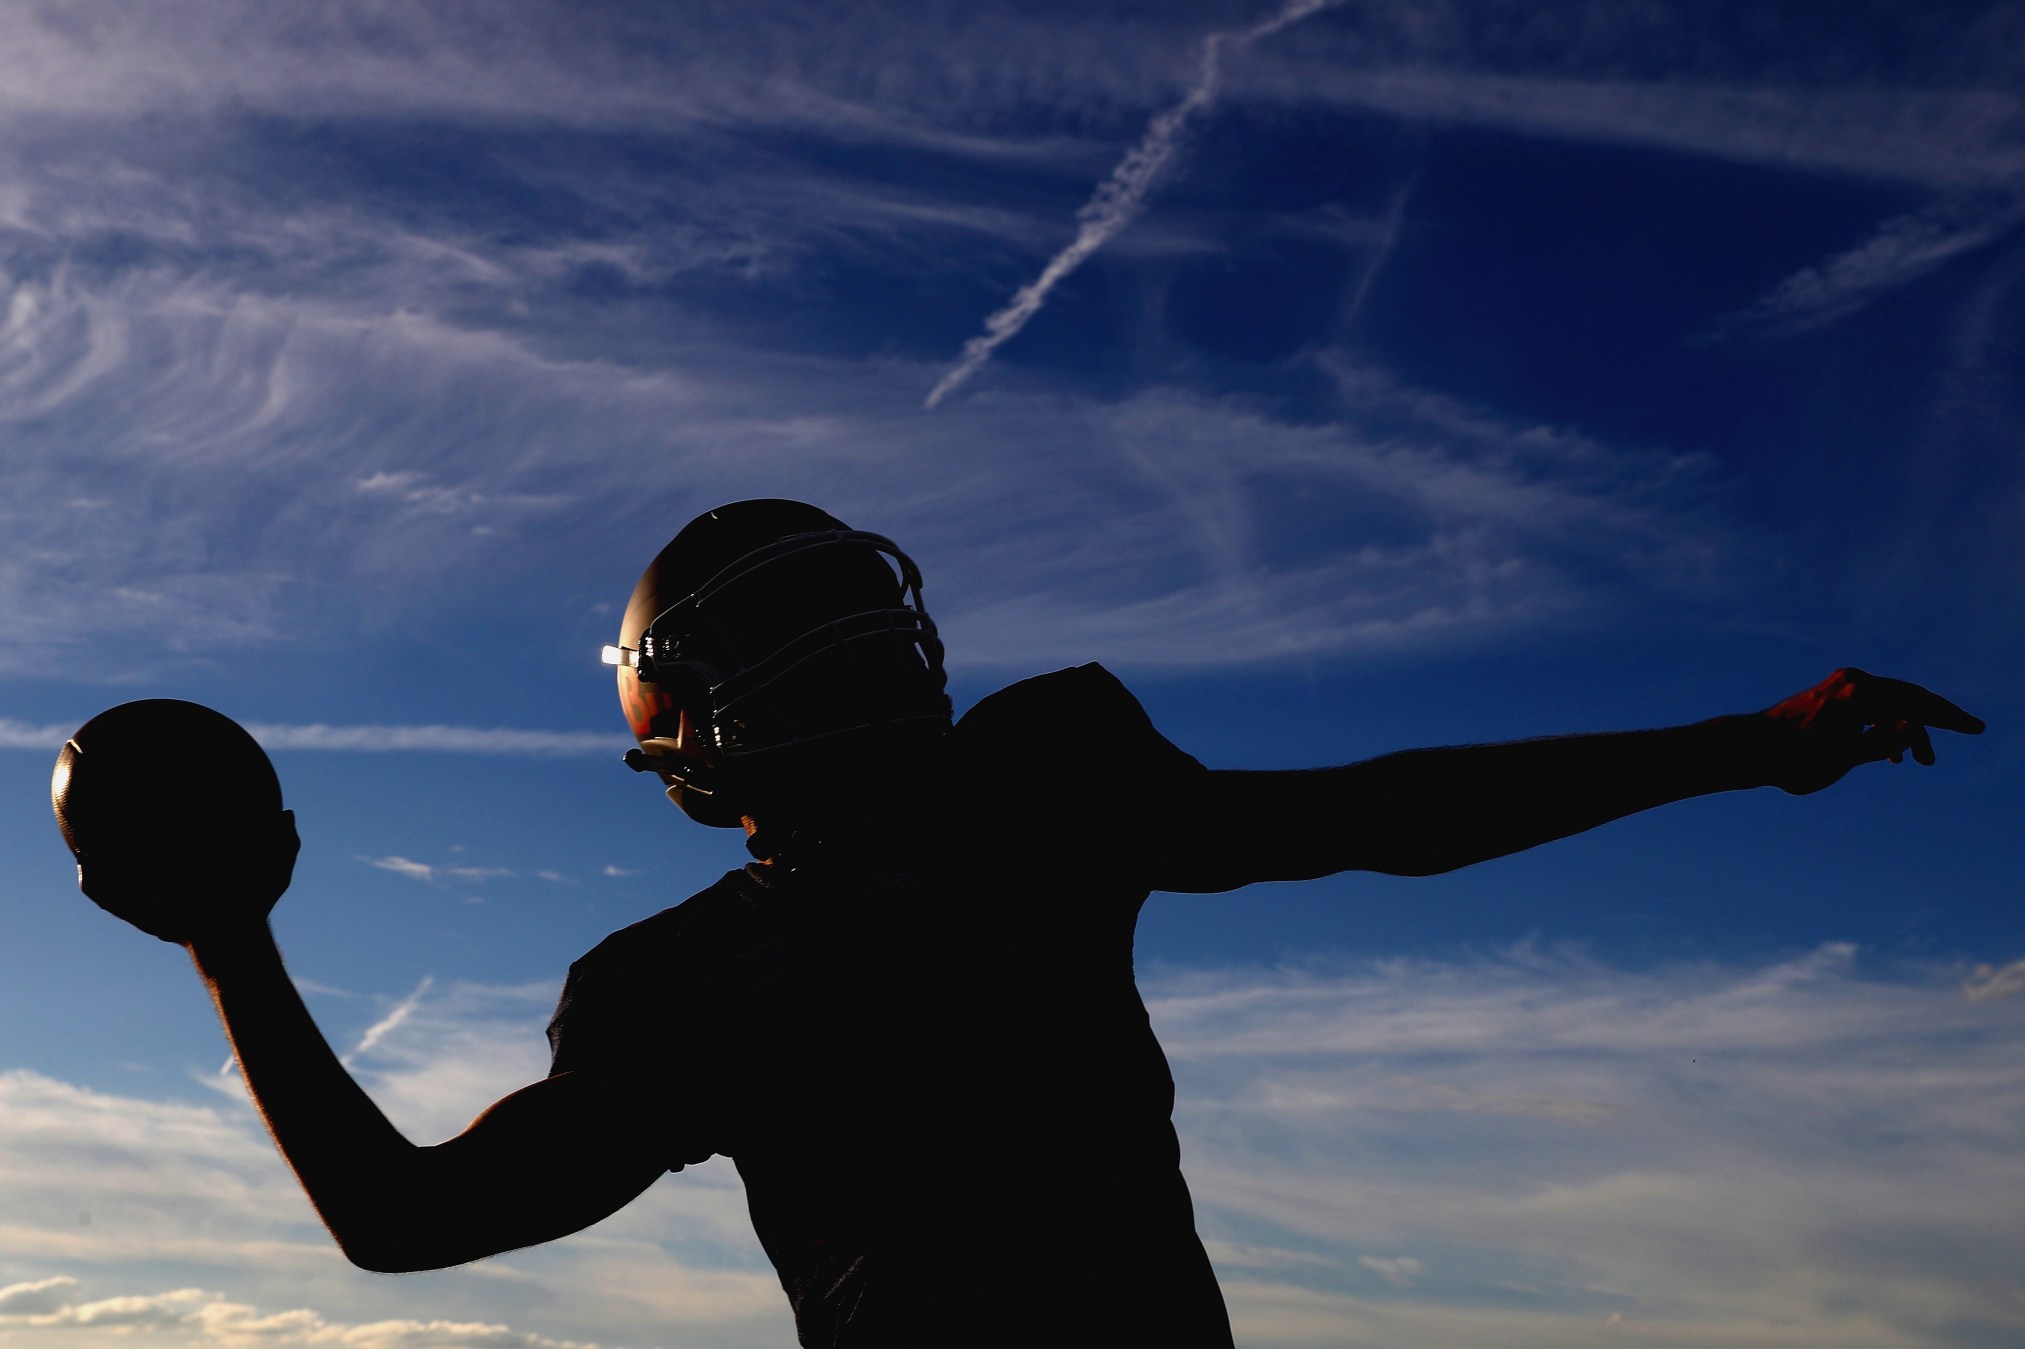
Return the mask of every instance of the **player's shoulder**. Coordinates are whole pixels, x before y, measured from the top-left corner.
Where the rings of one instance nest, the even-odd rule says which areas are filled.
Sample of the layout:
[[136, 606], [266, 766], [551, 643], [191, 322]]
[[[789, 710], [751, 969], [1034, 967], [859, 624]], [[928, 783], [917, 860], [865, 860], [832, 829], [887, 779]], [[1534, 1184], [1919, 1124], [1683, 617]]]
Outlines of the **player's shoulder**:
[[1127, 708], [1141, 717], [1145, 716], [1136, 699], [1118, 678], [1099, 663], [1088, 663], [1020, 680], [981, 699], [959, 720], [958, 730], [969, 735], [995, 730], [1012, 723], [1024, 724], [1031, 734], [1031, 719], [1037, 716], [1085, 721]]
[[572, 965], [572, 974], [589, 968], [602, 970], [632, 966], [650, 966], [663, 971], [680, 962], [705, 962], [742, 950], [762, 938], [767, 921], [753, 883], [743, 870], [733, 871], [680, 903], [610, 934]]
[[1142, 788], [1202, 769], [1200, 765], [1159, 733], [1141, 703], [1112, 672], [1093, 662], [1023, 680], [982, 699], [957, 724], [950, 737], [949, 771], [953, 783], [968, 797], [981, 791], [999, 798], [1017, 798], [1038, 790], [1037, 802], [1058, 800], [1063, 790], [1099, 791], [1122, 808], [1129, 797], [1144, 795]]

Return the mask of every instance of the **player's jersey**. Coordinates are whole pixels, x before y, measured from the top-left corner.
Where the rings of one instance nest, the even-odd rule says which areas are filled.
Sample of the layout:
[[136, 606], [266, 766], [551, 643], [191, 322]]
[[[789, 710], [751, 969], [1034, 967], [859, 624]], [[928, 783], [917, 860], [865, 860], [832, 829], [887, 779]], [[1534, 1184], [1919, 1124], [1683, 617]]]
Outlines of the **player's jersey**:
[[550, 1031], [555, 1070], [651, 1074], [666, 1083], [670, 1169], [717, 1152], [734, 1158], [745, 1184], [754, 1225], [792, 1301], [804, 1346], [1111, 1344], [1229, 1345], [1223, 1304], [1195, 1233], [1171, 1122], [1173, 1084], [1132, 980], [1132, 932], [1159, 823], [1204, 770], [1158, 734], [1130, 694], [1101, 667], [1087, 666], [1019, 683], [981, 702], [948, 736], [930, 845], [897, 871], [829, 885], [770, 880], [767, 866], [737, 871], [680, 905], [615, 934], [575, 964]]

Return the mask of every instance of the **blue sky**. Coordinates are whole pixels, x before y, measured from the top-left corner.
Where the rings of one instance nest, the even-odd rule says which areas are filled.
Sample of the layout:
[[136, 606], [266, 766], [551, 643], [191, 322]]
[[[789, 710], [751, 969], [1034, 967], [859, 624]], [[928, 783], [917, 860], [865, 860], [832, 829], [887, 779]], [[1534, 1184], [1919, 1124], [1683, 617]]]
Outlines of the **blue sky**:
[[1929, 769], [1877, 767], [1804, 801], [1763, 792], [1699, 801], [1432, 881], [1357, 877], [1150, 904], [1138, 964], [1179, 1080], [1186, 1161], [1243, 1344], [1264, 1346], [1993, 1345], [2018, 1342], [2025, 942], [2019, 915], [2025, 494], [2025, 6], [1777, 3], [897, 4], [72, 4], [0, 11], [0, 881], [0, 1341], [17, 1345], [760, 1346], [792, 1338], [728, 1165], [691, 1168], [590, 1234], [455, 1272], [386, 1280], [343, 1265], [257, 1128], [187, 962], [79, 899], [45, 804], [49, 762], [70, 728], [130, 697], [192, 697], [254, 726], [272, 751], [307, 847], [276, 929], [320, 1021], [399, 1123], [431, 1142], [545, 1067], [540, 1030], [570, 958], [743, 860], [734, 837], [692, 828], [617, 760], [624, 730], [598, 653], [643, 562], [693, 513], [744, 495], [794, 495], [900, 540], [922, 564], [961, 706], [1015, 677], [1097, 658], [1124, 676], [1172, 740], [1217, 767], [1312, 766], [1411, 746], [1660, 724], [1759, 708], [1847, 663], [1927, 681], [1992, 723]]

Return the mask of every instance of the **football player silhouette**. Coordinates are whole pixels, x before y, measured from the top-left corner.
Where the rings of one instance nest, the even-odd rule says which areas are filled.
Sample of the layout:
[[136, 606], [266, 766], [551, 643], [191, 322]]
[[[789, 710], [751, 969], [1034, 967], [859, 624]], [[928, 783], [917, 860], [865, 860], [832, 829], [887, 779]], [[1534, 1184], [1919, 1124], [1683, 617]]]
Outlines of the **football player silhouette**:
[[[611, 661], [638, 749], [626, 756], [697, 822], [745, 830], [752, 861], [686, 901], [617, 932], [573, 964], [550, 1029], [552, 1073], [494, 1104], [457, 1138], [416, 1147], [392, 1127], [331, 1053], [291, 985], [265, 924], [296, 846], [292, 819], [281, 813], [204, 878], [211, 899], [181, 927], [149, 929], [190, 947], [272, 1133], [347, 1256], [375, 1271], [440, 1267], [563, 1236], [615, 1212], [665, 1173], [718, 1153], [733, 1159], [806, 1346], [1231, 1345], [1228, 1316], [1195, 1228], [1170, 1115], [1174, 1086], [1133, 981], [1132, 944], [1137, 911], [1152, 891], [1208, 892], [1354, 869], [1424, 876], [1531, 847], [1671, 800], [1763, 785], [1810, 793], [1866, 761], [1934, 758], [1928, 727], [1975, 733], [1982, 723], [1920, 686], [1846, 669], [1764, 711], [1659, 730], [1408, 751], [1346, 766], [1289, 772], [1211, 771], [1167, 741], [1120, 681], [1093, 664], [1012, 684], [951, 722], [940, 643], [913, 563], [892, 543], [798, 502], [741, 501], [700, 516], [655, 558], [633, 593]], [[106, 908], [141, 903], [85, 868], [82, 884]]]

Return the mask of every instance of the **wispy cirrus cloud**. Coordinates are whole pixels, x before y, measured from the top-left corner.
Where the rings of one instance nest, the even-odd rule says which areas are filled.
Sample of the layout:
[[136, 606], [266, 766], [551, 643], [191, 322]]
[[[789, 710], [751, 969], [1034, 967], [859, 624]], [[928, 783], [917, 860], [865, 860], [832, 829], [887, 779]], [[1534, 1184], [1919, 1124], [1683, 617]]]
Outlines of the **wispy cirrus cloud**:
[[[1400, 650], [1540, 615], [1595, 611], [1611, 588], [1660, 574], [1687, 577], [1715, 545], [1673, 527], [1699, 500], [1677, 456], [1610, 453], [1578, 436], [1448, 404], [1341, 358], [1323, 363], [1342, 392], [1332, 421], [1287, 420], [1248, 402], [1159, 387], [1117, 404], [1017, 394], [924, 421], [914, 408], [920, 367], [705, 351], [679, 372], [642, 372], [608, 360], [560, 359], [507, 332], [463, 332], [421, 317], [299, 322], [257, 305], [235, 321], [274, 325], [289, 341], [256, 348], [254, 387], [286, 389], [260, 435], [220, 427], [163, 463], [146, 447], [148, 411], [69, 396], [52, 416], [113, 419], [133, 438], [117, 473], [50, 457], [42, 471], [74, 499], [85, 476], [114, 499], [91, 509], [110, 551], [52, 563], [72, 524], [21, 508], [17, 624], [0, 637], [0, 661], [38, 665], [89, 645], [76, 613], [107, 613], [111, 630], [152, 635], [186, 657], [348, 631], [410, 611], [418, 622], [459, 597], [460, 622], [495, 632], [517, 629], [529, 587], [621, 588], [613, 537], [655, 547], [687, 513], [743, 495], [812, 497], [901, 538], [932, 570], [938, 611], [961, 637], [952, 659], [982, 663], [1096, 636], [1069, 656], [1155, 664], [1219, 664], [1277, 654]], [[609, 753], [612, 737], [503, 729], [313, 725], [253, 727], [272, 748], [569, 754]], [[1250, 522], [1285, 493], [1340, 501], [1350, 547], [1279, 540], [1267, 562]], [[386, 438], [361, 442], [345, 404], [357, 379], [373, 387]], [[863, 445], [924, 494], [897, 500], [858, 468]], [[1232, 643], [1200, 617], [1215, 612], [1273, 626], [1258, 642]], [[189, 382], [162, 387], [170, 408], [211, 399], [192, 352]], [[1570, 569], [1570, 551], [1624, 549], [1633, 567]], [[514, 503], [549, 501], [566, 480], [573, 509], [533, 524]], [[422, 509], [411, 493], [456, 509]]]
[[[0, 1188], [9, 1198], [0, 1226], [0, 1266], [15, 1277], [0, 1293], [0, 1325], [10, 1342], [38, 1349], [94, 1343], [117, 1324], [128, 1342], [177, 1349], [269, 1338], [285, 1344], [342, 1343], [417, 1349], [574, 1344], [641, 1346], [681, 1338], [754, 1349], [793, 1337], [779, 1285], [751, 1237], [735, 1175], [722, 1163], [685, 1170], [682, 1186], [658, 1186], [618, 1217], [562, 1243], [434, 1274], [394, 1280], [350, 1270], [321, 1228], [233, 1078], [195, 1072], [205, 1098], [195, 1103], [89, 1090], [30, 1072], [0, 1072]], [[488, 1103], [546, 1073], [545, 1023], [560, 979], [520, 987], [491, 987], [444, 980], [375, 1000], [370, 1025], [338, 1034], [358, 1037], [352, 1070], [409, 1138], [430, 1144], [455, 1134]]]
[[379, 726], [282, 725], [254, 722], [246, 727], [264, 747], [275, 750], [319, 750], [376, 753], [422, 752], [517, 755], [539, 757], [609, 754], [632, 744], [625, 737], [593, 732], [565, 732], [439, 725]]
[[1790, 337], [1824, 325], [1862, 309], [1886, 293], [1912, 283], [1956, 259], [1993, 244], [2025, 225], [2025, 191], [1951, 199], [1888, 220], [1859, 245], [1791, 274], [1754, 303], [1713, 323], [1708, 337]]
[[[338, 647], [360, 632], [514, 631], [556, 596], [621, 595], [632, 567], [690, 513], [741, 495], [816, 497], [937, 557], [936, 604], [962, 638], [953, 658], [996, 664], [1019, 652], [1164, 665], [1407, 649], [1589, 614], [1716, 575], [1727, 538], [1680, 528], [1704, 503], [1684, 477], [1633, 451], [1646, 485], [1606, 484], [1523, 446], [1581, 436], [1504, 417], [1499, 438], [1434, 420], [1404, 431], [1355, 401], [1285, 418], [1192, 384], [1185, 363], [1114, 402], [1041, 387], [1000, 407], [918, 408], [943, 346], [864, 322], [849, 296], [973, 274], [980, 242], [1036, 253], [1049, 215], [1031, 193], [975, 195], [969, 166], [1049, 144], [1021, 168], [1071, 203], [1104, 164], [1092, 155], [1204, 87], [1253, 108], [1358, 109], [1586, 141], [1628, 141], [1827, 172], [1988, 185], [2015, 170], [2016, 99], [1978, 90], [1823, 90], [1805, 67], [1761, 71], [1740, 86], [1666, 73], [1714, 58], [1662, 43], [1650, 78], [1633, 78], [1639, 36], [1693, 37], [1676, 9], [1634, 21], [1583, 6], [1426, 16], [1410, 5], [1341, 7], [1275, 42], [1254, 39], [1319, 7], [1295, 3], [1247, 30], [1222, 6], [1194, 25], [1109, 14], [1067, 28], [1006, 10], [982, 19], [952, 6], [880, 38], [715, 11], [695, 21], [738, 58], [697, 62], [694, 82], [643, 61], [631, 21], [605, 12], [568, 27], [527, 6], [483, 26], [432, 14], [380, 15], [363, 28], [228, 6], [138, 26], [11, 14], [22, 123], [0, 140], [1, 419], [8, 420], [0, 670], [119, 682], [254, 652]], [[333, 749], [601, 753], [618, 741], [552, 733], [338, 725], [270, 727], [279, 744]], [[1940, 229], [1780, 302], [1798, 313], [1911, 276], [1926, 252], [1970, 245]], [[1262, 548], [1252, 521], [1277, 501], [1325, 499], [1359, 547]], [[936, 121], [961, 135], [901, 170], [846, 165], [836, 146], [916, 134]], [[828, 267], [850, 266], [842, 301], [787, 339], [753, 326], [757, 295], [817, 314]], [[119, 119], [180, 101], [205, 113], [170, 158]], [[375, 174], [416, 144], [390, 119], [405, 109], [456, 146], [429, 174]], [[1103, 219], [1126, 220], [1183, 133], [1180, 121], [1108, 198]], [[1253, 44], [1204, 86], [1203, 30]], [[1362, 275], [1349, 307], [1405, 229], [1397, 194]], [[1216, 462], [1211, 432], [1260, 446], [1261, 472]], [[1558, 534], [1497, 506], [1501, 497], [1558, 511]], [[569, 152], [532, 149], [528, 126], [570, 130]], [[101, 658], [108, 633], [148, 651], [146, 664]], [[1636, 559], [1620, 578], [1593, 562], [1620, 544]]]
[[1963, 995], [1974, 1001], [1978, 1001], [2011, 997], [2025, 991], [2025, 960], [2018, 960], [1999, 966], [1980, 964], [1962, 981]]
[[[2025, 1001], [1963, 998], [1954, 971], [1868, 979], [1849, 946], [1832, 944], [1786, 961], [1627, 968], [1537, 947], [1466, 959], [1312, 963], [1302, 968], [1144, 970], [1149, 1005], [1177, 1074], [1185, 1168], [1243, 1342], [1283, 1346], [1602, 1346], [1638, 1335], [1691, 1349], [1826, 1342], [1871, 1349], [1947, 1341], [1945, 1326], [1976, 1323], [2000, 1338], [2025, 1325], [2013, 1273], [2025, 1250], [2007, 1203], [2025, 1097], [2011, 1062]], [[0, 1254], [20, 1276], [0, 1297], [16, 1340], [40, 1349], [91, 1318], [111, 1318], [118, 1289], [228, 1289], [179, 1302], [128, 1304], [165, 1345], [210, 1343], [184, 1314], [211, 1303], [258, 1308], [261, 1318], [345, 1299], [345, 1323], [483, 1323], [553, 1340], [639, 1345], [685, 1336], [738, 1347], [776, 1341], [787, 1323], [779, 1291], [752, 1243], [737, 1182], [717, 1163], [683, 1172], [599, 1228], [562, 1244], [416, 1280], [346, 1275], [248, 1110], [236, 1097], [197, 1107], [94, 1092], [18, 1071], [0, 1075], [0, 1178], [11, 1198]], [[516, 988], [431, 984], [389, 1003], [405, 1016], [356, 1060], [364, 1082], [413, 1138], [445, 1138], [485, 1104], [545, 1069], [540, 1031], [553, 984]]]
[[426, 882], [434, 879], [436, 869], [429, 864], [421, 863], [396, 854], [377, 858], [362, 856], [358, 859], [374, 867]]
[[1411, 1288], [1415, 1282], [1427, 1272], [1425, 1263], [1413, 1257], [1394, 1257], [1362, 1256], [1358, 1263], [1378, 1274], [1388, 1282], [1402, 1289]]
[[[401, 726], [391, 725], [337, 726], [317, 723], [295, 725], [249, 722], [245, 728], [269, 751], [313, 750], [356, 753], [436, 753], [550, 757], [576, 757], [617, 753], [632, 743], [623, 737], [591, 732], [566, 732], [440, 725]], [[27, 723], [0, 717], [0, 748], [55, 752], [77, 729], [76, 725]]]
[[[1126, 668], [1420, 649], [1481, 639], [1522, 626], [1579, 623], [1623, 604], [1621, 586], [1682, 596], [1717, 591], [1748, 545], [1726, 537], [1703, 506], [1717, 476], [1700, 457], [1609, 447], [1576, 431], [1528, 423], [1400, 382], [1373, 366], [1330, 356], [1320, 363], [1337, 388], [1336, 417], [1295, 426], [1242, 399], [1211, 400], [1163, 390], [1067, 416], [1051, 400], [1001, 394], [991, 413], [1047, 432], [1046, 465], [1094, 489], [1025, 508], [1023, 528], [1058, 544], [1034, 550], [1019, 534], [969, 536], [942, 558], [934, 536], [917, 550], [978, 599], [942, 617], [953, 661], [989, 664], [1096, 658]], [[1268, 526], [1288, 500], [1336, 502], [1308, 538]], [[1019, 576], [1022, 589], [1008, 594], [986, 577]], [[1082, 501], [1106, 503], [1082, 515]]]
[[454, 880], [470, 883], [515, 876], [512, 869], [503, 867], [435, 864], [421, 862], [399, 855], [372, 857], [360, 855], [358, 859], [368, 865], [426, 883], [434, 883], [440, 880]]
[[474, 1321], [399, 1319], [350, 1324], [333, 1321], [305, 1307], [270, 1312], [203, 1289], [181, 1288], [158, 1293], [87, 1297], [79, 1280], [63, 1276], [0, 1289], [0, 1327], [15, 1344], [89, 1344], [96, 1336], [111, 1333], [123, 1343], [164, 1347], [237, 1346], [253, 1343], [285, 1346], [342, 1344], [363, 1349], [598, 1349], [595, 1345], [515, 1330], [505, 1325]]
[[[1868, 1346], [1945, 1342], [1947, 1323], [2025, 1328], [2025, 1306], [2005, 1272], [2022, 1238], [1991, 1181], [2016, 1172], [2018, 1082], [2006, 1064], [2023, 1013], [2017, 1003], [1965, 1000], [1947, 970], [1889, 983], [1861, 977], [1853, 948], [1832, 944], [1780, 964], [1621, 970], [1572, 953], [1529, 949], [1468, 962], [1406, 961], [1279, 971], [1174, 972], [1149, 977], [1150, 1006], [1177, 1073], [1185, 1153], [1204, 1231], [1240, 1253], [1227, 1289], [1243, 1340], [1277, 1344], [1602, 1344], [1610, 1333], [1699, 1346], [1816, 1341]], [[1318, 1273], [1312, 1258], [1333, 1252], [1335, 1273]]]

